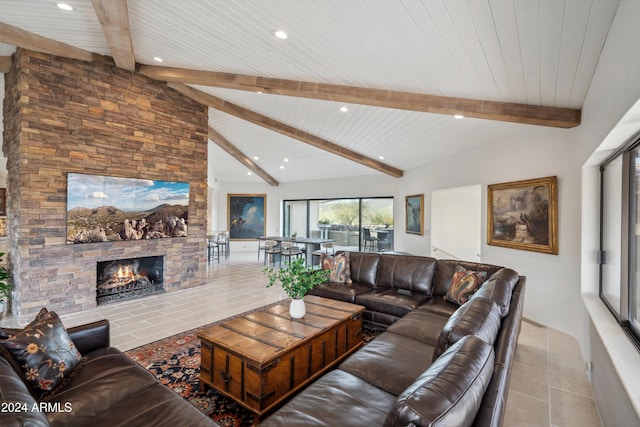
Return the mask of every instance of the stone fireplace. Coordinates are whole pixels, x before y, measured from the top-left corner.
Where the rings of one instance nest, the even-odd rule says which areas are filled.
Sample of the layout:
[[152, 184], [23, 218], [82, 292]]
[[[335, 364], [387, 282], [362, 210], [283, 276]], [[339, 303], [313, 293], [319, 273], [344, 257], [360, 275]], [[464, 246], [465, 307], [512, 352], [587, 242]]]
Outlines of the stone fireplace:
[[98, 305], [102, 304], [145, 296], [157, 293], [164, 292], [163, 283], [164, 257], [159, 256], [131, 258], [97, 262], [96, 300]]
[[[206, 107], [169, 88], [165, 84], [115, 66], [111, 58], [95, 55], [92, 61], [82, 61], [19, 49], [13, 55], [11, 69], [5, 76], [3, 153], [7, 159], [7, 258], [14, 282], [12, 310], [21, 322], [30, 321], [43, 306], [62, 314], [78, 312], [97, 307], [98, 261], [133, 258], [142, 255], [163, 257], [163, 287], [166, 292], [203, 285], [206, 281], [207, 139], [208, 116]], [[68, 172], [189, 183], [188, 237], [75, 244], [67, 244], [67, 206], [66, 193]]]

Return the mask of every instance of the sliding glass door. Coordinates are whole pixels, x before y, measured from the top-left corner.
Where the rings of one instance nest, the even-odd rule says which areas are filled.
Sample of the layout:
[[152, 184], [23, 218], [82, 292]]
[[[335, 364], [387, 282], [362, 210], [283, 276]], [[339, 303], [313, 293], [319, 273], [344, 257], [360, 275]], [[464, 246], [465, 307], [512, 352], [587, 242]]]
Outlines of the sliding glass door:
[[365, 249], [364, 232], [370, 236], [366, 246], [366, 251], [393, 251], [393, 197], [374, 198], [309, 199], [305, 200], [287, 200], [283, 202], [283, 232], [285, 236], [291, 236], [295, 233], [301, 237], [326, 238], [334, 240], [337, 250], [359, 251]]

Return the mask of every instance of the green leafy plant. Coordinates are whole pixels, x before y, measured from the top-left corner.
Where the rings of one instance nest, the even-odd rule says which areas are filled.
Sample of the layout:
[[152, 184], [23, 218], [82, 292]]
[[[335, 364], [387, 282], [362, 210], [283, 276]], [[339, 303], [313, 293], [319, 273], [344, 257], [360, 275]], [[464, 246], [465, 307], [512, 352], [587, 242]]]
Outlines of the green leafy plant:
[[263, 273], [268, 275], [269, 282], [267, 288], [279, 284], [288, 296], [294, 299], [300, 299], [304, 297], [306, 293], [318, 285], [326, 281], [327, 271], [315, 269], [306, 266], [304, 258], [297, 258], [277, 269], [270, 267], [263, 269]]
[[318, 224], [322, 224], [326, 225], [330, 224], [330, 220], [328, 218], [324, 217], [318, 221]]
[[[10, 282], [10, 276], [8, 270], [4, 266], [0, 266], [0, 302], [8, 302], [12, 286]], [[0, 252], [0, 262], [5, 254]]]

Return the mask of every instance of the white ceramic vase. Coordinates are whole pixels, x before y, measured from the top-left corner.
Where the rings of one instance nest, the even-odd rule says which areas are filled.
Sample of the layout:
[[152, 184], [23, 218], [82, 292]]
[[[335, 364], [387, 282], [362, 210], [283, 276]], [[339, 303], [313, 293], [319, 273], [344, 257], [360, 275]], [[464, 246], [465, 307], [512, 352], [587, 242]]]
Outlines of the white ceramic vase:
[[290, 309], [290, 316], [293, 318], [301, 318], [305, 316], [306, 312], [306, 308], [305, 303], [303, 299], [293, 299], [291, 300]]

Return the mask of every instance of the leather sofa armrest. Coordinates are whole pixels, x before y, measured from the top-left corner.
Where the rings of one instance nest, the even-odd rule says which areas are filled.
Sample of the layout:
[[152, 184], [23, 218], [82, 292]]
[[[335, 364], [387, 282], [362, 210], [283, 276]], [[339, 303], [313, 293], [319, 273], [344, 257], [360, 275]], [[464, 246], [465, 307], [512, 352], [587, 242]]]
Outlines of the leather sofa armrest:
[[80, 353], [83, 355], [102, 348], [106, 348], [110, 346], [110, 334], [109, 321], [105, 319], [94, 322], [69, 328], [68, 327], [67, 331], [74, 344]]
[[491, 379], [494, 365], [494, 354], [493, 347], [474, 335], [467, 335], [445, 351], [435, 362], [398, 396], [394, 406], [387, 416], [383, 427], [410, 426], [471, 426], [481, 403], [482, 398]]

